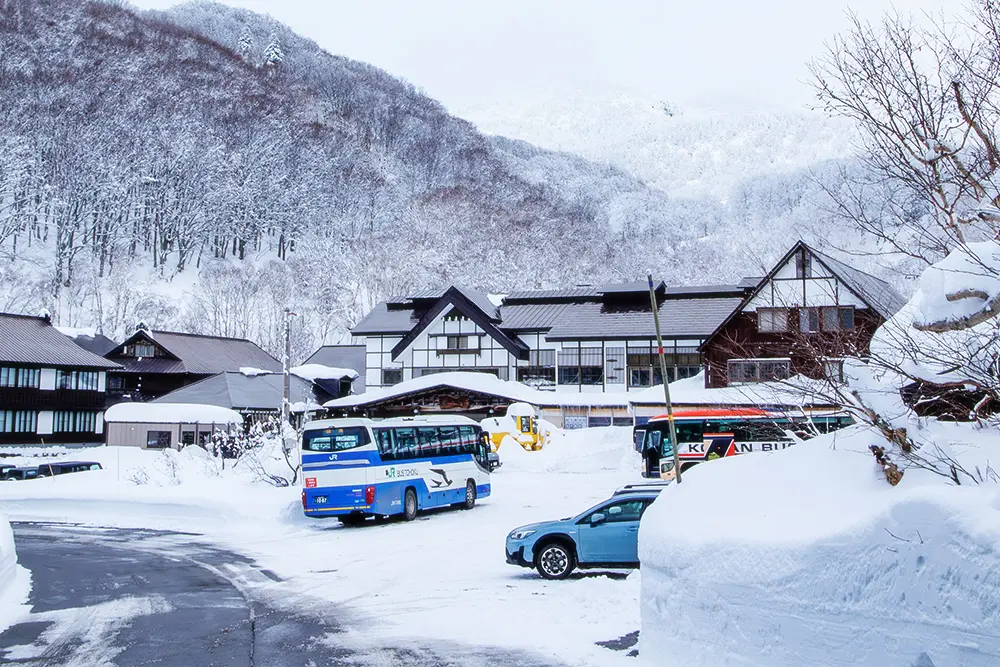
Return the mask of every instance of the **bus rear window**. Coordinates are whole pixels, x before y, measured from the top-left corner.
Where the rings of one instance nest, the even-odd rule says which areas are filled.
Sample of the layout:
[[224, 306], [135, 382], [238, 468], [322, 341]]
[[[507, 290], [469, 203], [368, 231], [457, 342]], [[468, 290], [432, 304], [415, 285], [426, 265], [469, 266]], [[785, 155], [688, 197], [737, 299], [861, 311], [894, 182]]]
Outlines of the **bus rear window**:
[[303, 450], [319, 452], [334, 452], [352, 449], [366, 445], [370, 442], [366, 427], [348, 427], [305, 432], [303, 436]]

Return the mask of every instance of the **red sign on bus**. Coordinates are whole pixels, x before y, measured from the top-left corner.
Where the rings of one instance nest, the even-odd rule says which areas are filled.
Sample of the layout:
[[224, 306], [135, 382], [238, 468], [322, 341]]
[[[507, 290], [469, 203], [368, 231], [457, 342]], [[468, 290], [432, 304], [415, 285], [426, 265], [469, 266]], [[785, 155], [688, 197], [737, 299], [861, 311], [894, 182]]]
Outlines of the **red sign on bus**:
[[311, 478], [307, 477], [306, 479], [305, 477], [305, 487], [308, 488], [316, 488], [317, 485], [316, 478]]

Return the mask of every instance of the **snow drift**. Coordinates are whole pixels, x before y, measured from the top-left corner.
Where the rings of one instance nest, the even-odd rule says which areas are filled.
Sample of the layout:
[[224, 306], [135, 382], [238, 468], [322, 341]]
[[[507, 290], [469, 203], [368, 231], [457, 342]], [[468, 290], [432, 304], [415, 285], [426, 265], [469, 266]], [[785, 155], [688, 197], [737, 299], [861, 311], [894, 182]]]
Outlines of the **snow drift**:
[[866, 448], [871, 439], [867, 430], [858, 426], [850, 432], [825, 436], [778, 453], [731, 458], [694, 468], [681, 484], [666, 489], [645, 515], [640, 532], [642, 640], [640, 653], [654, 664], [691, 667], [732, 665], [769, 667], [800, 665], [895, 667], [985, 667], [1000, 663], [1000, 497], [994, 488], [948, 488], [909, 473], [898, 488], [888, 486]]
[[24, 568], [18, 565], [12, 530], [6, 517], [0, 514], [0, 632], [10, 626], [22, 612], [30, 587], [28, 571]]
[[[899, 453], [887, 439], [887, 430], [861, 425], [811, 440], [779, 452], [730, 458], [699, 466], [684, 476], [684, 483], [667, 488], [644, 516], [640, 530], [642, 655], [655, 665], [713, 666], [992, 667], [1000, 662], [1000, 493], [992, 466], [1000, 449], [1000, 431], [988, 421], [956, 423], [917, 417], [903, 402], [899, 390], [914, 377], [959, 383], [988, 372], [996, 357], [998, 319], [994, 306], [1000, 292], [1000, 246], [989, 241], [964, 248], [927, 270], [915, 297], [877, 332], [871, 344], [872, 360], [844, 364], [851, 391], [893, 431], [905, 433], [914, 448], [910, 458]], [[872, 444], [885, 448], [906, 470], [898, 486], [891, 487], [868, 449]], [[944, 456], [966, 471], [959, 484], [926, 462]], [[922, 453], [930, 456], [922, 466], [909, 465]]]

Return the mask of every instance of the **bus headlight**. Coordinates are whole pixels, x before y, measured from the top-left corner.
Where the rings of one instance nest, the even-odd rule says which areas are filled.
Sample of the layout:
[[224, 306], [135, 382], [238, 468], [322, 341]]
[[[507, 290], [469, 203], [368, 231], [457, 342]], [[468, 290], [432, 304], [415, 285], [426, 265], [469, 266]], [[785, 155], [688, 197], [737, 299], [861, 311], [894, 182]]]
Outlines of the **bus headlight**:
[[509, 535], [509, 539], [516, 540], [520, 540], [524, 539], [528, 537], [536, 532], [535, 530], [515, 530]]

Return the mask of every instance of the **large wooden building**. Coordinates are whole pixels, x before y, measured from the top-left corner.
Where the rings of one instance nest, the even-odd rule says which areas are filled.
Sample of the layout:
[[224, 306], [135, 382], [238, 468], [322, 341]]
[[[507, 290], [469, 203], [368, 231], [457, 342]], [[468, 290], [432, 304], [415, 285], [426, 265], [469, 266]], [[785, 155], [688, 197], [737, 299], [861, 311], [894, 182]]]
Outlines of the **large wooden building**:
[[70, 445], [99, 443], [103, 441], [104, 426], [103, 417], [108, 373], [120, 369], [117, 364], [83, 348], [52, 326], [49, 318], [0, 313], [0, 444], [59, 444]]
[[108, 385], [109, 401], [113, 403], [128, 400], [135, 402], [148, 401], [216, 374], [248, 368], [281, 373], [283, 365], [250, 340], [173, 332], [141, 329], [104, 356], [118, 367], [110, 376]]
[[[380, 303], [352, 331], [356, 345], [365, 347], [365, 384], [369, 389], [389, 386], [428, 375], [451, 371], [479, 371], [542, 389], [584, 392], [632, 392], [662, 383], [648, 283], [640, 283], [515, 292], [498, 298], [459, 286]], [[800, 372], [811, 377], [840, 375], [844, 356], [864, 354], [875, 329], [905, 303], [889, 284], [816, 250], [799, 241], [764, 278], [745, 279], [737, 285], [669, 287], [659, 281], [654, 290], [666, 350], [669, 382], [693, 376], [705, 369], [707, 387], [781, 379]]]

